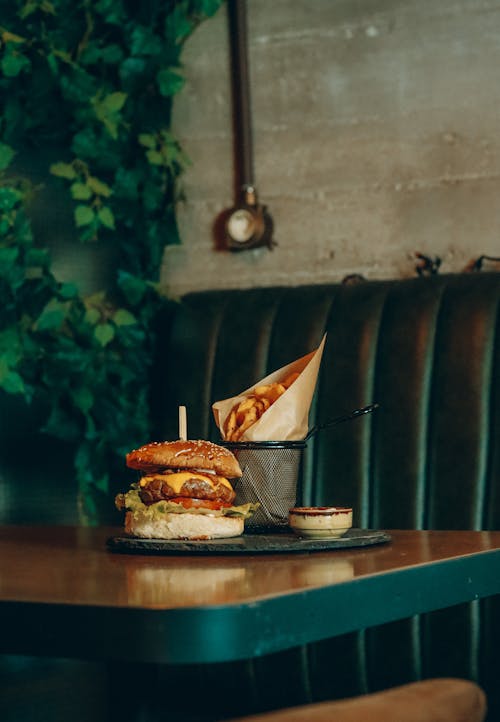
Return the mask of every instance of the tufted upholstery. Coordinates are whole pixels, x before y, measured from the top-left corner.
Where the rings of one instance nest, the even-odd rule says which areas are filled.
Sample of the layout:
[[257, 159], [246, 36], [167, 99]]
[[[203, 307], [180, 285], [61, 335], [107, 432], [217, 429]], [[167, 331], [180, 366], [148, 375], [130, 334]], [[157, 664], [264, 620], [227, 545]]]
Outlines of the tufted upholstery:
[[[177, 404], [187, 405], [190, 437], [220, 438], [210, 411], [212, 401], [233, 395], [256, 380], [316, 347], [326, 330], [328, 337], [311, 418], [311, 425], [376, 400], [382, 406], [374, 414], [318, 433], [309, 443], [303, 462], [301, 493], [303, 503], [353, 505], [355, 526], [377, 528], [500, 529], [500, 273], [478, 273], [357, 284], [196, 293], [185, 297], [164, 329], [165, 354], [160, 348], [154, 411], [158, 438], [174, 438], [177, 433]], [[490, 694], [491, 719], [500, 719], [497, 678], [500, 670], [500, 606], [497, 598], [410, 619], [232, 667], [233, 679], [252, 686], [257, 708], [263, 709], [368, 692], [426, 677], [448, 675], [480, 680]]]
[[413, 279], [408, 281], [365, 283], [353, 286], [320, 286], [203, 293], [188, 295], [176, 313], [168, 342], [170, 363], [163, 366], [163, 396], [157, 421], [158, 437], [171, 438], [177, 434], [176, 404], [187, 404], [191, 435], [219, 439], [210, 410], [211, 403], [245, 388], [258, 378], [317, 347], [325, 330], [328, 335], [311, 423], [316, 423], [376, 400], [382, 408], [371, 417], [322, 432], [308, 443], [303, 476], [303, 500], [308, 503], [339, 503], [353, 505], [358, 526], [413, 528], [498, 528], [500, 523], [500, 491], [493, 483], [500, 478], [500, 384], [498, 378], [500, 363], [499, 319], [500, 275], [491, 273]]

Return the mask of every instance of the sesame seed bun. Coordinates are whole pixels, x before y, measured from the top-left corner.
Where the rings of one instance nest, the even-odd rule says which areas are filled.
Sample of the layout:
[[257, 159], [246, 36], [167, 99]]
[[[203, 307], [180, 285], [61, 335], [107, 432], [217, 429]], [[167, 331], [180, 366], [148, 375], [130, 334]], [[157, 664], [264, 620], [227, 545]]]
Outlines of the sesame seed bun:
[[152, 442], [132, 451], [126, 455], [126, 463], [128, 467], [142, 471], [153, 472], [163, 468], [186, 469], [203, 469], [210, 470], [221, 476], [229, 478], [237, 478], [242, 476], [242, 471], [236, 458], [230, 450], [206, 440], [177, 440], [168, 442]]

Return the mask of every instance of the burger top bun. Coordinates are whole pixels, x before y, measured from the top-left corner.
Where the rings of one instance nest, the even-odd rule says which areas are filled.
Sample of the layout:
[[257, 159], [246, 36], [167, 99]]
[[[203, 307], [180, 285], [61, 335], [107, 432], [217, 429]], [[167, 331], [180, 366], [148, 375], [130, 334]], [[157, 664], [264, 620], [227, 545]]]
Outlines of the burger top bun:
[[242, 471], [236, 458], [230, 450], [206, 440], [177, 440], [168, 442], [152, 442], [132, 451], [126, 455], [126, 463], [129, 468], [153, 472], [166, 467], [178, 469], [204, 469], [213, 471], [218, 475], [230, 478], [242, 477]]

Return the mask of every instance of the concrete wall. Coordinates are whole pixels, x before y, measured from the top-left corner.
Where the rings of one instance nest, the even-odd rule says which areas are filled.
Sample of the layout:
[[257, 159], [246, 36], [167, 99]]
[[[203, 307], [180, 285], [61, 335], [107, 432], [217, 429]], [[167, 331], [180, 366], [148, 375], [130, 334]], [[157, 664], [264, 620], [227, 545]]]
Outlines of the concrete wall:
[[213, 224], [219, 212], [233, 204], [232, 131], [229, 56], [226, 7], [199, 28], [186, 45], [183, 56], [187, 82], [174, 106], [174, 128], [192, 162], [180, 183], [186, 199], [177, 206], [182, 245], [166, 248], [162, 278], [168, 292], [177, 296], [194, 289], [286, 285], [337, 281], [354, 272], [369, 278], [415, 276], [415, 251], [442, 258], [441, 272], [460, 272], [471, 258], [500, 253], [500, 0], [247, 0], [256, 182], [260, 198], [274, 218], [277, 246], [273, 251], [258, 249], [235, 254], [214, 249]]

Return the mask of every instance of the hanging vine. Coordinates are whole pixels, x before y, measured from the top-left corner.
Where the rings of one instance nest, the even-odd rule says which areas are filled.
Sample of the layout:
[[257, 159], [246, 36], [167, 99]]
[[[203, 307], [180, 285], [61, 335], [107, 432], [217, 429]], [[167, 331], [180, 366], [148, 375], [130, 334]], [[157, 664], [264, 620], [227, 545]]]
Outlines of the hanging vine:
[[[150, 438], [149, 382], [154, 348], [153, 323], [164, 301], [157, 288], [164, 245], [178, 242], [174, 212], [176, 182], [187, 161], [170, 128], [172, 98], [183, 86], [180, 55], [184, 42], [203, 19], [215, 13], [223, 0], [95, 0], [0, 0], [0, 305], [0, 388], [47, 409], [43, 431], [76, 444], [75, 466], [83, 521], [97, 522], [99, 498], [109, 492], [111, 470], [129, 449]], [[25, 170], [31, 158], [41, 156], [46, 177], [55, 179], [71, 202], [72, 230], [79, 243], [99, 244], [111, 249], [118, 262], [110, 286], [86, 298], [75, 283], [59, 280], [52, 269], [50, 252], [37, 239], [31, 210], [41, 186]], [[43, 209], [50, 224], [51, 207]]]

